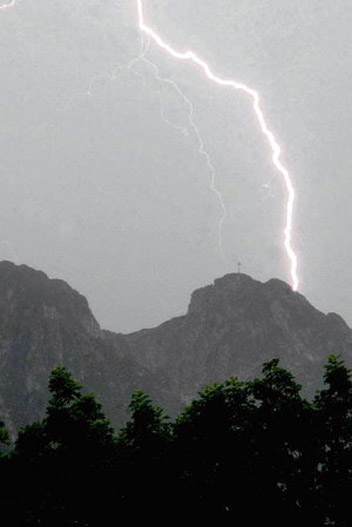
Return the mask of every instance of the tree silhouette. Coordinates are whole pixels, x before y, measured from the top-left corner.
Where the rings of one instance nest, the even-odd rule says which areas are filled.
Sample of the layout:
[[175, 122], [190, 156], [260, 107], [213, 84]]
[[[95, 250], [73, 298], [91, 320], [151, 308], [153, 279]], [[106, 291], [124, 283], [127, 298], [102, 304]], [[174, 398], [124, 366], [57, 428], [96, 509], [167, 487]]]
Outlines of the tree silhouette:
[[[95, 527], [110, 523], [113, 516], [128, 517], [132, 524], [141, 518], [159, 525], [169, 521], [171, 510], [173, 521], [215, 522], [219, 525], [257, 525], [259, 510], [261, 522], [270, 523], [271, 527], [308, 524], [312, 527], [347, 527], [352, 525], [350, 502], [352, 487], [352, 391], [351, 373], [338, 356], [331, 356], [325, 368], [324, 386], [310, 402], [300, 395], [301, 387], [290, 372], [281, 367], [277, 358], [264, 364], [261, 377], [244, 382], [234, 378], [204, 388], [171, 424], [161, 407], [154, 404], [148, 395], [140, 391], [133, 392], [130, 406], [131, 418], [116, 436], [100, 405], [92, 394], [83, 393], [81, 386], [64, 367], [53, 369], [49, 382], [50, 399], [44, 419], [21, 429], [12, 452], [0, 456], [0, 468], [7, 487], [0, 495], [3, 514], [11, 514], [12, 523], [17, 526], [47, 525], [51, 527], [81, 526]], [[8, 440], [5, 430], [2, 439]]]
[[317, 485], [320, 495], [320, 505], [325, 517], [330, 524], [345, 527], [352, 525], [352, 510], [350, 504], [352, 493], [352, 388], [351, 371], [346, 368], [342, 360], [337, 356], [331, 356], [325, 368], [324, 380], [326, 388], [317, 393], [314, 401], [317, 409], [317, 427], [319, 431], [319, 469], [317, 481]]
[[[42, 421], [23, 428], [20, 432], [15, 446], [14, 457], [23, 475], [22, 481], [24, 502], [22, 506], [23, 510], [23, 521], [38, 522], [53, 526], [69, 525], [72, 520], [77, 525], [86, 525], [88, 518], [91, 523], [101, 517], [101, 500], [107, 487], [106, 477], [114, 456], [116, 445], [113, 430], [105, 416], [100, 405], [92, 394], [82, 394], [80, 385], [64, 367], [56, 367], [49, 378], [49, 389], [51, 396], [47, 409], [46, 416]], [[34, 488], [31, 483], [34, 473], [37, 484]]]
[[[172, 441], [171, 428], [167, 417], [159, 406], [154, 405], [148, 395], [141, 391], [137, 391], [132, 394], [131, 402], [129, 406], [131, 413], [131, 418], [120, 432], [118, 438], [119, 452], [119, 464], [118, 469], [121, 476], [122, 486], [120, 490], [120, 495], [123, 499], [120, 505], [131, 520], [138, 520], [142, 509], [145, 517], [151, 517], [155, 520], [163, 521], [164, 516], [169, 508], [170, 502], [169, 500], [172, 482], [171, 471], [170, 450]], [[136, 509], [135, 503], [140, 503], [140, 509]]]

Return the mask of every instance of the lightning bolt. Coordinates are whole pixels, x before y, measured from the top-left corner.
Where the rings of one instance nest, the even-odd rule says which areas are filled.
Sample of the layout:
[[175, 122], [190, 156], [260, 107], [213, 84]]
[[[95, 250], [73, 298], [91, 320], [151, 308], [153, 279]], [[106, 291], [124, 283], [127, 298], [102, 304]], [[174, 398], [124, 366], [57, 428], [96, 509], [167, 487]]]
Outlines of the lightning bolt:
[[285, 226], [283, 231], [284, 235], [284, 245], [290, 264], [290, 272], [292, 283], [292, 290], [297, 291], [299, 283], [297, 271], [298, 262], [296, 253], [292, 247], [292, 236], [293, 210], [295, 198], [295, 193], [289, 172], [280, 160], [281, 153], [281, 149], [273, 133], [268, 127], [260, 102], [260, 98], [258, 92], [244, 84], [235, 80], [223, 78], [214, 74], [210, 66], [201, 58], [191, 50], [182, 52], [176, 50], [169, 44], [155, 31], [145, 23], [142, 0], [137, 0], [138, 25], [141, 32], [145, 34], [160, 47], [164, 51], [173, 58], [181, 61], [190, 62], [194, 64], [200, 68], [208, 79], [221, 86], [231, 88], [237, 91], [243, 92], [250, 98], [254, 112], [259, 124], [260, 128], [270, 147], [272, 152], [272, 161], [275, 167], [282, 177], [284, 181], [287, 192], [286, 215]]
[[[222, 237], [222, 227], [227, 215], [225, 204], [222, 195], [216, 186], [216, 176], [215, 169], [208, 152], [206, 151], [203, 139], [199, 128], [195, 121], [194, 114], [194, 107], [192, 102], [185, 94], [174, 80], [162, 77], [157, 66], [145, 57], [149, 47], [149, 37], [145, 49], [142, 44], [141, 55], [129, 63], [128, 68], [133, 70], [133, 66], [139, 61], [148, 65], [154, 72], [155, 79], [160, 83], [168, 84], [177, 92], [188, 108], [188, 121], [190, 129], [192, 129], [198, 143], [198, 152], [205, 160], [210, 176], [210, 189], [215, 195], [220, 206], [221, 212], [220, 218], [218, 224], [218, 249], [223, 260], [227, 261], [223, 252]], [[164, 114], [162, 96], [159, 90], [160, 112], [161, 118], [165, 124], [169, 125], [175, 128], [178, 132], [185, 133], [185, 128], [171, 122]], [[140, 75], [137, 71], [136, 74]]]
[[155, 91], [159, 99], [160, 117], [165, 124], [172, 127], [179, 133], [185, 135], [188, 130], [192, 130], [196, 138], [198, 145], [198, 153], [204, 159], [210, 175], [210, 189], [215, 195], [218, 201], [221, 212], [217, 227], [218, 250], [223, 261], [227, 264], [227, 260], [223, 250], [222, 235], [222, 228], [227, 215], [225, 204], [222, 195], [216, 186], [216, 176], [215, 169], [209, 154], [206, 150], [203, 138], [194, 117], [194, 107], [192, 102], [185, 94], [177, 83], [173, 79], [162, 77], [156, 64], [146, 57], [149, 49], [150, 40], [148, 36], [145, 40], [142, 33], [141, 43], [141, 47], [139, 55], [129, 61], [127, 65], [121, 65], [115, 68], [113, 72], [107, 74], [107, 72], [96, 75], [89, 81], [87, 90], [74, 94], [63, 106], [62, 110], [65, 111], [73, 104], [75, 100], [84, 97], [92, 97], [94, 90], [94, 85], [97, 80], [105, 77], [111, 80], [116, 79], [118, 71], [125, 70], [130, 71], [135, 75], [141, 78], [144, 84], [146, 80], [145, 76], [136, 69], [139, 63], [144, 63], [152, 70], [155, 78], [159, 85], [164, 84], [169, 86], [176, 91], [185, 104], [188, 109], [188, 129], [169, 120], [165, 114], [164, 107], [163, 98], [161, 89]]
[[12, 0], [10, 3], [6, 4], [0, 5], [0, 10], [3, 10], [8, 9], [15, 6], [16, 0]]
[[[176, 50], [169, 44], [155, 31], [145, 23], [142, 0], [137, 0], [138, 26], [141, 33], [147, 35], [148, 39], [152, 40], [164, 51], [173, 58], [179, 60], [192, 63], [199, 67], [208, 79], [221, 86], [231, 88], [237, 91], [243, 92], [251, 99], [254, 112], [259, 124], [260, 128], [270, 147], [272, 152], [272, 160], [273, 164], [282, 177], [287, 191], [286, 218], [284, 230], [284, 244], [286, 252], [290, 262], [290, 272], [292, 283], [292, 290], [297, 291], [299, 283], [297, 270], [298, 264], [297, 256], [292, 246], [292, 237], [293, 211], [295, 199], [295, 192], [289, 172], [280, 160], [281, 154], [281, 148], [276, 139], [272, 131], [268, 127], [260, 102], [260, 98], [257, 91], [238, 81], [217, 76], [206, 62], [191, 50], [181, 52]], [[199, 147], [199, 151], [205, 158], [211, 173], [211, 188], [216, 194], [220, 202], [223, 213], [222, 217], [220, 221], [219, 232], [221, 237], [221, 226], [226, 216], [226, 211], [222, 197], [220, 193], [215, 186], [215, 172], [209, 156], [204, 148], [204, 143], [198, 128], [193, 119], [193, 105], [174, 82], [174, 87], [178, 90], [180, 94], [189, 105], [190, 110], [189, 117], [190, 123], [198, 139]], [[15, 6], [17, 0], [11, 0], [11, 2], [0, 6], [0, 10], [5, 10]], [[161, 78], [155, 65], [153, 65], [156, 69], [156, 74], [160, 80], [164, 81], [175, 82], [170, 80]], [[91, 94], [90, 90], [87, 95]]]

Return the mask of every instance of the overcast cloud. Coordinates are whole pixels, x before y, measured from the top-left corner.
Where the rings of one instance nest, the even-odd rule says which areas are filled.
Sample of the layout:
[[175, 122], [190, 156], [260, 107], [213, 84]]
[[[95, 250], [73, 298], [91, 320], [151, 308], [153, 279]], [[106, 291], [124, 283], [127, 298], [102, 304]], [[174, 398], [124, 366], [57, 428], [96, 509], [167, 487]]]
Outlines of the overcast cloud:
[[[249, 101], [241, 94], [212, 85], [192, 66], [173, 61], [152, 44], [140, 60], [141, 44], [134, 0], [18, 0], [15, 8], [0, 11], [0, 257], [35, 267], [64, 280], [88, 297], [92, 310], [103, 327], [124, 332], [151, 326], [185, 312], [192, 291], [229, 272], [236, 272], [239, 259], [245, 272], [262, 281], [277, 277], [290, 282], [288, 262], [283, 246], [283, 229], [286, 195], [282, 181], [270, 162], [270, 152], [260, 132]], [[299, 256], [300, 291], [319, 309], [340, 313], [352, 325], [352, 239], [350, 233], [352, 221], [351, 87], [352, 83], [352, 3], [348, 0], [150, 0], [144, 2], [147, 21], [177, 49], [193, 48], [222, 76], [238, 79], [259, 91], [268, 121], [283, 149], [283, 160], [293, 177], [297, 194], [293, 243]], [[187, 99], [193, 104], [193, 116], [215, 171], [217, 189], [221, 194], [227, 213], [219, 240], [219, 223], [222, 213], [218, 197], [211, 189], [211, 173], [205, 156], [199, 150], [199, 138], [189, 119], [190, 109]], [[178, 84], [159, 81], [160, 76]]]

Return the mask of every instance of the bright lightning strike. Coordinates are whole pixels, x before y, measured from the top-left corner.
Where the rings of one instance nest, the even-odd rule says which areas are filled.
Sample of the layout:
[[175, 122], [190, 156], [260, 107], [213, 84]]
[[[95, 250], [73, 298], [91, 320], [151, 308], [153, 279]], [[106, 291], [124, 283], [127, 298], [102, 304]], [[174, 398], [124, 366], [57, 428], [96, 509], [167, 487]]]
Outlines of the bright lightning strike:
[[0, 5], [0, 10], [3, 10], [8, 9], [15, 6], [16, 0], [12, 0], [12, 1], [6, 4]]
[[261, 107], [259, 94], [253, 89], [244, 84], [231, 79], [224, 79], [214, 74], [209, 65], [191, 50], [180, 52], [174, 49], [166, 42], [150, 27], [145, 22], [142, 3], [142, 0], [137, 0], [138, 20], [139, 29], [154, 41], [158, 46], [172, 57], [179, 60], [184, 61], [191, 62], [197, 65], [211, 81], [221, 86], [228, 87], [243, 92], [250, 97], [254, 111], [260, 126], [261, 131], [267, 140], [272, 150], [272, 162], [284, 180], [288, 196], [286, 208], [286, 218], [284, 230], [285, 247], [290, 263], [290, 271], [292, 282], [292, 288], [295, 292], [298, 288], [299, 282], [297, 271], [297, 256], [292, 247], [292, 235], [293, 209], [295, 198], [295, 193], [289, 172], [280, 161], [281, 149], [272, 132], [268, 127]]
[[[192, 51], [180, 52], [174, 49], [166, 42], [150, 27], [145, 22], [142, 3], [142, 0], [137, 0], [138, 20], [139, 29], [154, 41], [157, 45], [171, 56], [176, 59], [194, 63], [202, 69], [204, 73], [210, 80], [219, 85], [232, 88], [238, 91], [242, 91], [252, 99], [252, 106], [263, 134], [267, 140], [272, 150], [272, 162], [284, 180], [288, 196], [286, 208], [286, 220], [284, 230], [285, 247], [290, 263], [290, 270], [292, 282], [292, 287], [295, 292], [298, 288], [299, 282], [297, 271], [297, 256], [292, 247], [292, 235], [293, 209], [295, 198], [295, 193], [289, 172], [282, 163], [280, 159], [281, 154], [281, 150], [280, 146], [277, 142], [274, 135], [267, 125], [260, 103], [260, 98], [258, 92], [242, 83], [236, 81], [232, 79], [225, 79], [215, 75], [208, 64]], [[180, 94], [190, 106], [190, 112], [189, 116], [191, 125], [197, 136], [199, 143], [199, 151], [206, 159], [207, 163], [212, 175], [211, 186], [212, 190], [216, 193], [222, 207], [223, 215], [220, 221], [219, 230], [221, 236], [221, 226], [226, 216], [226, 212], [221, 195], [215, 187], [215, 172], [210, 160], [209, 156], [204, 149], [203, 141], [198, 129], [193, 120], [193, 107], [191, 102], [186, 98], [181, 91]], [[0, 6], [0, 10], [8, 9], [15, 6], [17, 0], [13, 0]], [[159, 78], [159, 80], [165, 81], [166, 79]], [[157, 69], [155, 74], [158, 76]]]

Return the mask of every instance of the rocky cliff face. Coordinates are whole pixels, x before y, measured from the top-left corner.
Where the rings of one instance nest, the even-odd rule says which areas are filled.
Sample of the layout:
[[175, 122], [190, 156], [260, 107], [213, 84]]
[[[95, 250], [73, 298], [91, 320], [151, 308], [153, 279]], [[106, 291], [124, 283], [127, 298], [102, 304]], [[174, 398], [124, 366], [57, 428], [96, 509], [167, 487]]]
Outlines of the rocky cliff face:
[[113, 346], [110, 333], [102, 331], [90, 310], [86, 299], [61, 280], [51, 280], [43, 273], [32, 269], [24, 265], [16, 266], [9, 262], [0, 262], [0, 415], [12, 432], [22, 426], [43, 416], [48, 398], [47, 386], [50, 373], [56, 365], [65, 365], [88, 391], [96, 393], [116, 426], [124, 421], [130, 396], [133, 390], [140, 388], [154, 394], [154, 375], [138, 364], [127, 354], [123, 340], [117, 335], [113, 334]]
[[56, 365], [65, 365], [88, 391], [93, 391], [103, 403], [107, 414], [117, 426], [124, 422], [128, 403], [133, 389], [143, 389], [172, 414], [179, 410], [205, 385], [234, 375], [244, 379], [260, 374], [263, 362], [278, 356], [283, 366], [291, 370], [304, 385], [308, 393], [312, 393], [319, 385], [328, 355], [332, 353], [342, 354], [348, 366], [352, 367], [352, 331], [338, 315], [318, 312], [302, 295], [293, 292], [287, 284], [278, 280], [271, 280], [264, 284], [242, 274], [230, 274], [193, 293], [187, 314], [169, 321], [155, 328], [124, 335], [101, 330], [90, 310], [86, 299], [61, 280], [51, 280], [43, 273], [24, 266], [16, 266], [9, 262], [0, 262], [0, 418], [4, 419], [13, 432], [21, 426], [42, 417], [46, 405], [48, 376]]
[[305, 387], [307, 394], [312, 394], [321, 382], [324, 366], [330, 353], [342, 354], [348, 366], [352, 366], [352, 331], [337, 314], [326, 315], [317, 310], [301, 295], [292, 291], [290, 287], [282, 281], [273, 279], [263, 284], [243, 274], [230, 274], [193, 293], [187, 315], [177, 318], [154, 329], [142, 331], [126, 336], [126, 343], [139, 364], [164, 377], [185, 402], [194, 396], [197, 390], [212, 382], [223, 380], [233, 375], [243, 379], [260, 375], [263, 362], [276, 357], [281, 359], [281, 364], [291, 370]]

